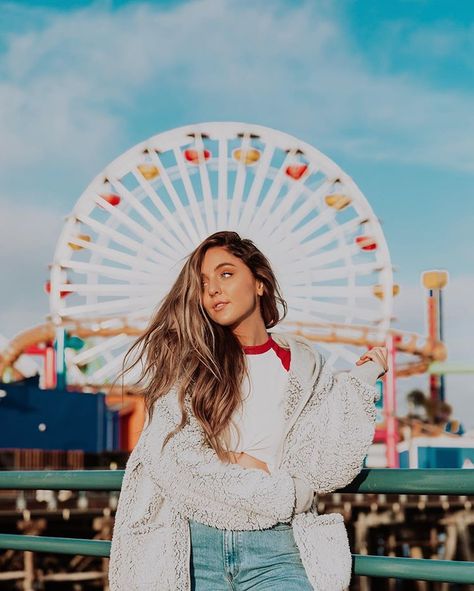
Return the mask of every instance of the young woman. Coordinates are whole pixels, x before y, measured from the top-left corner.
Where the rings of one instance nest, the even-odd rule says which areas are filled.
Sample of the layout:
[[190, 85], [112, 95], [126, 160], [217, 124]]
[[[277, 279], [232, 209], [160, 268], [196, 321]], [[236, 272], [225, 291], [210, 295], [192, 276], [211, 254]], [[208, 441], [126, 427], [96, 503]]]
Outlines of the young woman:
[[387, 371], [387, 349], [377, 346], [363, 355], [349, 373], [334, 375], [308, 340], [272, 330], [284, 317], [287, 309], [269, 262], [250, 240], [242, 239], [237, 233], [224, 231], [209, 236], [189, 256], [176, 281], [131, 352], [140, 352], [131, 366], [143, 364], [139, 386], [147, 404], [147, 422], [127, 463], [113, 531], [109, 575], [111, 591], [251, 591], [329, 591], [347, 588], [351, 573], [351, 555], [341, 514], [317, 515], [316, 493], [329, 492], [349, 484], [359, 472], [374, 435], [376, 379]]

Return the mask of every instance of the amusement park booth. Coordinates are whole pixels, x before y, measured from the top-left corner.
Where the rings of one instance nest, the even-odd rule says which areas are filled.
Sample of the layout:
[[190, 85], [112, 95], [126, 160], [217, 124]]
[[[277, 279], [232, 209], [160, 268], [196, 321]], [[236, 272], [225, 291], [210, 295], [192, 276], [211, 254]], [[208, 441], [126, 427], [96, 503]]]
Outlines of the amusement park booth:
[[0, 384], [0, 448], [24, 448], [50, 450], [80, 450], [97, 453], [119, 449], [119, 412], [110, 409], [106, 403], [106, 396], [101, 393], [90, 394], [81, 392], [74, 392], [58, 389], [45, 390], [39, 388], [38, 376], [17, 382]]
[[474, 438], [466, 437], [458, 437], [456, 438], [447, 436], [431, 437], [422, 437], [415, 437], [409, 440], [399, 442], [397, 447], [399, 455], [400, 468], [456, 468], [471, 467], [474, 463]]

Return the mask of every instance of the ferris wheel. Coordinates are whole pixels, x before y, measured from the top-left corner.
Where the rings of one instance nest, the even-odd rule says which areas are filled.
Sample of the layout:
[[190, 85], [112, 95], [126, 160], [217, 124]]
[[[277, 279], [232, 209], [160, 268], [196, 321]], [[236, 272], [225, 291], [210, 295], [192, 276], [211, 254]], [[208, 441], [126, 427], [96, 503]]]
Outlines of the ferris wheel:
[[[270, 260], [288, 305], [288, 316], [277, 330], [290, 330], [296, 325], [311, 327], [312, 323], [372, 326], [382, 334], [390, 327], [393, 296], [393, 278], [389, 252], [380, 224], [369, 203], [352, 179], [320, 151], [292, 136], [270, 128], [242, 123], [219, 122], [187, 126], [156, 135], [132, 148], [109, 164], [88, 186], [67, 218], [57, 244], [51, 269], [49, 290], [51, 318], [58, 327], [72, 321], [88, 325], [97, 332], [80, 352], [70, 351], [68, 360], [76, 380], [90, 384], [111, 383], [120, 369], [124, 354], [133, 341], [129, 330], [143, 330], [153, 310], [170, 288], [188, 255], [208, 235], [221, 230], [233, 230], [254, 242]], [[349, 344], [327, 343], [319, 346], [331, 365], [342, 366], [355, 361], [359, 354]], [[108, 337], [102, 336], [103, 329], [122, 326], [129, 328]]]

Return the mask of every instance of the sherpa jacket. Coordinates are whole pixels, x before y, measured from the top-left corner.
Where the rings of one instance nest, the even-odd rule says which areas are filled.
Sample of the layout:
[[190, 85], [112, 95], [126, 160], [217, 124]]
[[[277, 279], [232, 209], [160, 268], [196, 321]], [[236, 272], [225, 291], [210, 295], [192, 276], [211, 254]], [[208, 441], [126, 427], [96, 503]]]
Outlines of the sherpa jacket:
[[[315, 493], [327, 493], [348, 485], [360, 471], [374, 435], [376, 388], [361, 378], [371, 365], [373, 377], [369, 381], [373, 384], [381, 368], [371, 361], [346, 373], [333, 375], [323, 358], [305, 338], [272, 332], [273, 339], [291, 351], [291, 365], [288, 374], [285, 410], [286, 425], [275, 471], [269, 474], [259, 469], [249, 469], [236, 464], [225, 464], [205, 441], [203, 432], [191, 409], [190, 400], [185, 401], [190, 417], [185, 427], [174, 436], [160, 453], [164, 438], [180, 422], [181, 414], [175, 388], [156, 401], [152, 420], [145, 426], [127, 462], [115, 518], [109, 566], [110, 591], [190, 591], [190, 544], [189, 519], [222, 529], [259, 530], [271, 527], [278, 522], [292, 522], [295, 540], [309, 579], [317, 591], [338, 591], [347, 587], [351, 576], [351, 556], [342, 514], [317, 515], [317, 494], [309, 511], [295, 515], [295, 488], [293, 475], [310, 483]], [[328, 569], [328, 563], [334, 564], [332, 574]]]

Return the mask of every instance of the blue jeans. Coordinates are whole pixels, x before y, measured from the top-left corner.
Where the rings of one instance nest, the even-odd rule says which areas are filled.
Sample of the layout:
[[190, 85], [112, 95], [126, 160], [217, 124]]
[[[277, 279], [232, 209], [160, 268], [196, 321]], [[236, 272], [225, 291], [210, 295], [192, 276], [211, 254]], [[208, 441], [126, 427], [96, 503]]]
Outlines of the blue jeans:
[[239, 531], [222, 530], [190, 520], [191, 546], [191, 591], [313, 591], [313, 587], [308, 580], [290, 524], [278, 523], [273, 527], [265, 530]]

